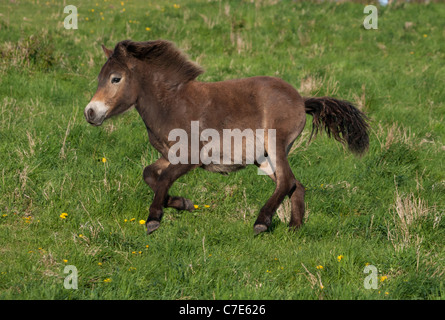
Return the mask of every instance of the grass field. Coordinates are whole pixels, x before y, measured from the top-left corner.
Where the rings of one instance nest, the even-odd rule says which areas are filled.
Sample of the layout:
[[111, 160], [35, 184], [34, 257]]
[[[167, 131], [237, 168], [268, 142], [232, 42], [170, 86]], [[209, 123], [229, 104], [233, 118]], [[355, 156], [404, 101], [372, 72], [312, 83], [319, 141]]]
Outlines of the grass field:
[[[445, 299], [445, 121], [445, 21], [444, 4], [400, 4], [378, 8], [378, 30], [364, 30], [364, 4], [355, 3], [272, 1], [96, 1], [14, 1], [0, 2], [0, 299]], [[100, 44], [112, 47], [125, 38], [140, 41], [159, 38], [172, 40], [207, 71], [198, 80], [213, 81], [259, 75], [277, 76], [289, 82], [305, 96], [328, 95], [352, 101], [372, 118], [369, 151], [362, 159], [349, 154], [338, 142], [321, 135], [308, 144], [311, 127], [309, 122], [289, 159], [295, 175], [306, 187], [306, 216], [304, 226], [294, 234], [287, 229], [289, 206], [286, 202], [274, 218], [271, 230], [255, 238], [252, 228], [258, 212], [275, 187], [268, 177], [256, 175], [256, 166], [224, 177], [198, 169], [176, 181], [170, 193], [192, 199], [200, 208], [191, 213], [166, 209], [160, 229], [148, 237], [140, 220], [146, 220], [153, 195], [142, 179], [142, 168], [159, 158], [156, 150], [150, 146], [144, 124], [134, 109], [105, 123], [102, 127], [93, 127], [86, 123], [82, 112], [96, 90], [98, 73], [105, 60]], [[78, 8], [78, 29], [65, 30], [63, 7], [70, 3]], [[64, 268], [70, 264], [78, 269], [78, 290], [64, 288]], [[364, 287], [366, 264], [377, 267], [377, 289]]]

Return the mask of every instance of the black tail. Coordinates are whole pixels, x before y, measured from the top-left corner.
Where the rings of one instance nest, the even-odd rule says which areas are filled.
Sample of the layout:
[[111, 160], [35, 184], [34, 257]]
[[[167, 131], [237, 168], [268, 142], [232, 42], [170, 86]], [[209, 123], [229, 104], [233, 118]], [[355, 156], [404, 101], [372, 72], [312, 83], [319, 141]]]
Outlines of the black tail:
[[350, 102], [338, 100], [330, 97], [323, 97], [309, 98], [305, 97], [305, 112], [313, 116], [313, 125], [311, 137], [316, 134], [324, 128], [329, 137], [332, 135], [335, 139], [343, 144], [347, 143], [349, 150], [355, 154], [361, 155], [367, 151], [369, 144], [369, 138], [368, 133], [369, 127], [366, 121], [368, 120], [365, 114], [352, 105]]

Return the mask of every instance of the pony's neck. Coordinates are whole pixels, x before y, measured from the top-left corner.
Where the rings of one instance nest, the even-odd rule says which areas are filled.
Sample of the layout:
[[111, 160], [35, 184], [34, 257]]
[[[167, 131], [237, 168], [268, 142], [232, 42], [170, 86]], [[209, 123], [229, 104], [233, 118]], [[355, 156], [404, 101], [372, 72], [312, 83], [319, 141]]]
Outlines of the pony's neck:
[[160, 127], [164, 126], [170, 117], [174, 108], [175, 108], [177, 101], [177, 97], [187, 84], [188, 83], [180, 83], [171, 81], [171, 79], [167, 79], [154, 72], [150, 77], [152, 79], [144, 79], [141, 83], [141, 93], [136, 105], [136, 109], [140, 115], [148, 129], [155, 133], [159, 131]]

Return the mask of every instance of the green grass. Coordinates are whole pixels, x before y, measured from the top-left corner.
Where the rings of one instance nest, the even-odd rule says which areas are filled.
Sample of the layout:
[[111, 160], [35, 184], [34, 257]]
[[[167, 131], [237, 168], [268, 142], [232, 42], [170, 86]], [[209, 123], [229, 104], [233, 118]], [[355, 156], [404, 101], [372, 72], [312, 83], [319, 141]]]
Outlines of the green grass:
[[[325, 2], [321, 4], [267, 1], [178, 1], [179, 9], [173, 1], [108, 1], [77, 1], [79, 30], [64, 30], [63, 1], [21, 1], [0, 3], [0, 299], [445, 299], [445, 232], [443, 214], [445, 207], [445, 126], [444, 5], [401, 4], [379, 8], [379, 30], [364, 30], [363, 4]], [[300, 146], [289, 157], [295, 175], [306, 187], [307, 218], [303, 227], [296, 233], [289, 232], [286, 224], [276, 214], [270, 231], [254, 238], [252, 227], [258, 212], [273, 191], [274, 184], [251, 168], [224, 177], [197, 169], [177, 181], [170, 192], [192, 199], [201, 208], [191, 213], [166, 209], [160, 229], [148, 237], [139, 220], [146, 220], [153, 195], [142, 179], [142, 170], [159, 156], [149, 144], [144, 124], [134, 110], [106, 122], [102, 127], [92, 127], [85, 122], [82, 111], [95, 92], [97, 75], [105, 60], [100, 45], [111, 47], [127, 37], [138, 41], [161, 38], [172, 40], [207, 71], [198, 79], [212, 81], [258, 75], [279, 76], [307, 95], [330, 95], [355, 102], [372, 118], [369, 153], [360, 159], [346, 152], [337, 142], [322, 135], [307, 145], [311, 125], [306, 126]], [[68, 290], [63, 287], [65, 265], [74, 265], [79, 271], [78, 290]], [[364, 265], [372, 264], [378, 268], [378, 289], [364, 289]]]

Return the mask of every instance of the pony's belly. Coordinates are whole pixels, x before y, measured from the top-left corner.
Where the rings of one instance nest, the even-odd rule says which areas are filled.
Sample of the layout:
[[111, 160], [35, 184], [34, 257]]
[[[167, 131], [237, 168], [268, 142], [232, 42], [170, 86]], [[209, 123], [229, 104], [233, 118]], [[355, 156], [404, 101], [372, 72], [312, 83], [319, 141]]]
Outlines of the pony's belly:
[[225, 174], [239, 170], [244, 168], [247, 166], [244, 164], [210, 164], [206, 165], [203, 165], [202, 168], [208, 171], [212, 172], [216, 172], [220, 173]]

